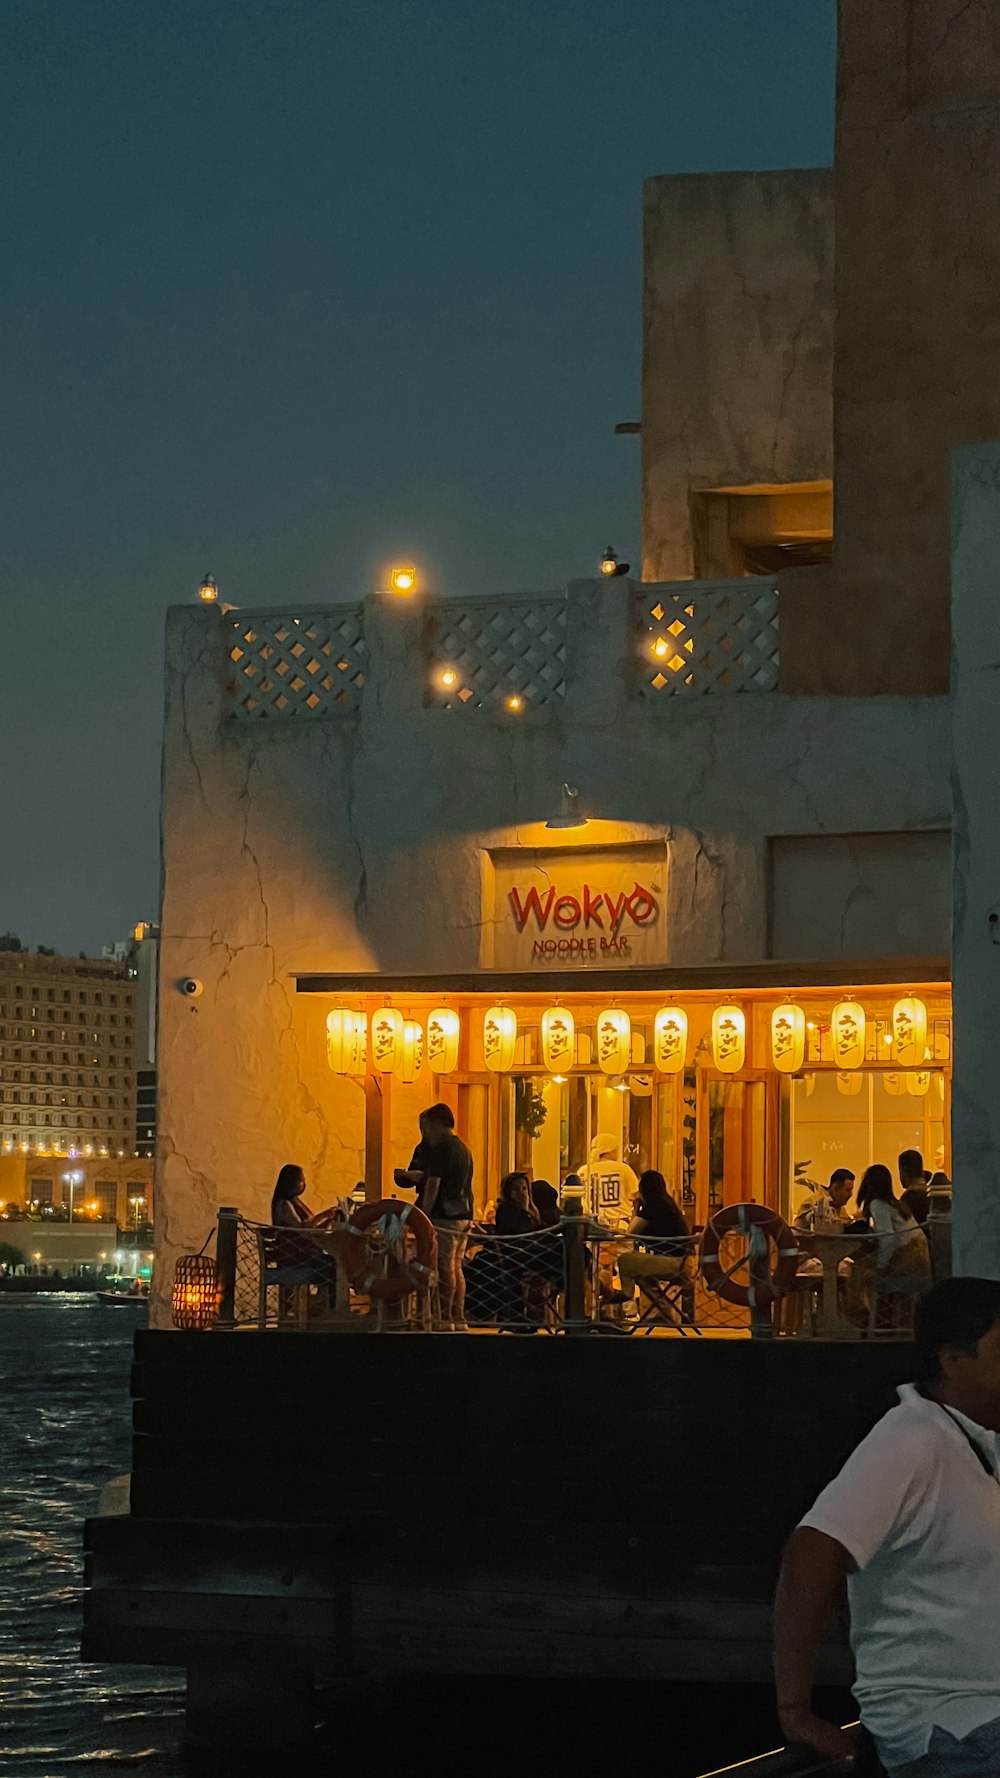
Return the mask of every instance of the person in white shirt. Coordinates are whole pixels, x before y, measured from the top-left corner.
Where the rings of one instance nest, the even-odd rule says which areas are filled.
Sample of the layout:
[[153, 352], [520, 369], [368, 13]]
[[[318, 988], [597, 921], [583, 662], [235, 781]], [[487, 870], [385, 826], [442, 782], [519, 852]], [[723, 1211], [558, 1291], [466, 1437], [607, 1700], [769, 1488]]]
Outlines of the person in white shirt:
[[802, 1202], [794, 1220], [794, 1228], [800, 1232], [810, 1232], [817, 1220], [846, 1220], [846, 1209], [854, 1192], [855, 1174], [845, 1167], [838, 1167], [831, 1175], [828, 1187], [819, 1186]]
[[612, 1134], [600, 1133], [592, 1140], [589, 1163], [579, 1169], [579, 1177], [587, 1187], [588, 1209], [591, 1215], [601, 1219], [620, 1221], [625, 1215], [638, 1189], [639, 1179], [630, 1165], [617, 1159], [618, 1141]]
[[774, 1660], [779, 1716], [788, 1740], [814, 1747], [845, 1772], [855, 1765], [853, 1744], [846, 1732], [814, 1714], [810, 1697], [817, 1644], [846, 1577], [856, 1669], [855, 1696], [888, 1778], [998, 1778], [1000, 1756], [1000, 1281], [955, 1277], [937, 1284], [918, 1304], [915, 1325], [915, 1383], [899, 1389], [900, 1402], [874, 1427], [793, 1532], [784, 1554], [774, 1613]]

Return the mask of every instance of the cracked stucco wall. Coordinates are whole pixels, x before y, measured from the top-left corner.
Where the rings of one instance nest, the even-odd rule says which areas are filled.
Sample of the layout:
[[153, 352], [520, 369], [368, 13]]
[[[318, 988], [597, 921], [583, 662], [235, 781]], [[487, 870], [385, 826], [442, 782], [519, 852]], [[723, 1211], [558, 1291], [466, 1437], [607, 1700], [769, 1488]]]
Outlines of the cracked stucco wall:
[[[176, 1254], [200, 1247], [222, 1202], [264, 1215], [278, 1165], [292, 1158], [305, 1166], [321, 1202], [362, 1175], [363, 1101], [359, 1086], [332, 1076], [325, 1062], [325, 1003], [294, 995], [293, 972], [351, 971], [448, 973], [479, 968], [484, 848], [553, 844], [540, 825], [558, 806], [562, 782], [576, 783], [592, 826], [568, 842], [669, 841], [667, 962], [758, 960], [766, 955], [768, 835], [948, 827], [949, 726], [945, 701], [791, 699], [777, 693], [631, 700], [624, 690], [633, 640], [626, 583], [577, 582], [570, 587], [566, 695], [559, 704], [512, 721], [474, 710], [426, 708], [421, 610], [378, 596], [365, 601], [367, 676], [359, 712], [315, 721], [233, 722], [228, 713], [225, 617], [216, 608], [182, 607], [169, 613], [167, 634], [159, 1076], [158, 1289], [169, 1279]], [[198, 999], [184, 999], [176, 984], [189, 975], [205, 984]]]
[[642, 383], [643, 577], [648, 580], [684, 578], [694, 573], [690, 493], [700, 488], [822, 480], [832, 474], [833, 228], [832, 174], [826, 168], [649, 178], [644, 189], [643, 370]]

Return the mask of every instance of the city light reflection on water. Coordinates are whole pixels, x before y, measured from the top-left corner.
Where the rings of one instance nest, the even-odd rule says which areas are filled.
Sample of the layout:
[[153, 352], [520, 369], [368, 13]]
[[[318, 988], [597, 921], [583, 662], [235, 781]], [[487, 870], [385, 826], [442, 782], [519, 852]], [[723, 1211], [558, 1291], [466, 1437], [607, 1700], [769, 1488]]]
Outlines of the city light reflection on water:
[[83, 1518], [95, 1512], [103, 1484], [129, 1467], [128, 1373], [137, 1312], [102, 1309], [93, 1296], [0, 1296], [0, 1376], [3, 1382], [2, 1489], [0, 1498], [0, 1761], [6, 1778], [65, 1778], [84, 1769], [137, 1768], [161, 1778], [180, 1772], [181, 1675], [163, 1670], [87, 1666], [79, 1658]]

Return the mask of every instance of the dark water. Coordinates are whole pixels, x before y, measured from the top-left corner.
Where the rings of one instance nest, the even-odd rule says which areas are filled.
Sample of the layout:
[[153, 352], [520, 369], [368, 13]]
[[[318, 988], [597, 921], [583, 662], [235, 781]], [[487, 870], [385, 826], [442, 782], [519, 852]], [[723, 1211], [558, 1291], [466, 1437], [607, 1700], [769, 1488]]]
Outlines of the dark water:
[[[319, 1778], [348, 1769], [366, 1773], [408, 1748], [404, 1770], [432, 1765], [438, 1778], [499, 1771], [516, 1778], [639, 1767], [652, 1761], [662, 1778], [687, 1778], [779, 1744], [771, 1698], [761, 1687], [597, 1686], [464, 1681], [387, 1683], [324, 1703], [326, 1720], [307, 1755], [260, 1762], [238, 1759], [193, 1762], [182, 1755], [182, 1674], [156, 1669], [85, 1666], [79, 1659], [82, 1520], [96, 1511], [102, 1485], [129, 1468], [129, 1369], [136, 1312], [102, 1309], [93, 1297], [16, 1297], [0, 1295], [0, 1383], [2, 1390], [0, 1525], [0, 1770], [4, 1778], [83, 1778], [83, 1774], [135, 1770], [152, 1778], [223, 1778], [252, 1771], [272, 1778]], [[845, 1721], [850, 1700], [839, 1696], [829, 1710]]]

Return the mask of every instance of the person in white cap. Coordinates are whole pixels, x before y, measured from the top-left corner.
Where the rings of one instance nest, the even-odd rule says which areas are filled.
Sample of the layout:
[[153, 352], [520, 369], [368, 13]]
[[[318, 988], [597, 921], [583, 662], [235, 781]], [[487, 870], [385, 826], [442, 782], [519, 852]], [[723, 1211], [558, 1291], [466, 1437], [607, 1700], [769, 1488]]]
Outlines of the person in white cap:
[[638, 1190], [638, 1178], [631, 1166], [617, 1158], [618, 1140], [610, 1133], [600, 1133], [592, 1139], [589, 1163], [579, 1170], [579, 1175], [587, 1189], [587, 1209], [592, 1216], [614, 1222], [619, 1220], [630, 1211], [632, 1202]]

